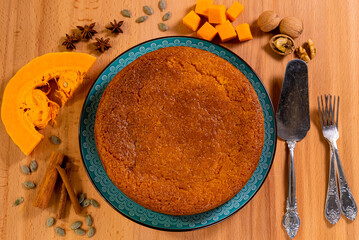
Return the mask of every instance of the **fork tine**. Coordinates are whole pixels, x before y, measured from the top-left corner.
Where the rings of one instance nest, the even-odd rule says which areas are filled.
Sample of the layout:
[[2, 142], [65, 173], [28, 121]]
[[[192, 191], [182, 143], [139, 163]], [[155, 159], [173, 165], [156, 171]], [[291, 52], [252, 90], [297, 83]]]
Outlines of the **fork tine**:
[[338, 129], [338, 122], [339, 118], [338, 120], [339, 106], [339, 96], [337, 96], [337, 107], [336, 120], [336, 125]]
[[329, 122], [329, 116], [328, 101], [328, 95], [324, 95], [325, 101], [325, 110], [324, 114], [325, 118], [325, 125], [330, 125]]
[[[324, 105], [323, 100], [323, 96], [321, 96], [321, 102], [322, 108], [323, 122], [324, 127], [326, 124], [326, 118]], [[324, 96], [325, 98], [325, 95]]]
[[336, 124], [336, 122], [335, 119], [336, 121], [335, 116], [336, 115], [335, 112], [336, 114], [335, 109], [336, 97], [334, 94], [333, 99], [333, 109], [332, 114], [333, 124]]
[[333, 123], [333, 114], [332, 101], [332, 97], [330, 93], [328, 98], [329, 98], [328, 102], [329, 100], [329, 111], [328, 115], [329, 119], [329, 125], [332, 125]]
[[318, 111], [321, 125], [322, 129], [323, 127], [322, 113], [320, 105], [319, 96], [317, 97], [318, 107]]

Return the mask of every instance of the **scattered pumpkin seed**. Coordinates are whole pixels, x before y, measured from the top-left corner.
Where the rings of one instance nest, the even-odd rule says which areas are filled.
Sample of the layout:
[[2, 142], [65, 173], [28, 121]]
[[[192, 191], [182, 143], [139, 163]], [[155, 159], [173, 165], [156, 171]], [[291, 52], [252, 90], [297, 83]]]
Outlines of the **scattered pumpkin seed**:
[[34, 160], [32, 160], [30, 164], [30, 168], [31, 172], [35, 172], [37, 170], [38, 166], [37, 162]]
[[167, 12], [162, 18], [163, 21], [166, 21], [170, 19], [172, 15], [171, 12]]
[[66, 234], [64, 229], [59, 227], [56, 227], [55, 232], [60, 236], [65, 236], [65, 234]]
[[158, 26], [160, 30], [164, 32], [168, 30], [168, 29], [167, 25], [163, 23], [159, 23]]
[[28, 181], [26, 181], [22, 184], [28, 189], [32, 189], [36, 187], [36, 184], [34, 182]]
[[61, 143], [61, 139], [58, 137], [54, 135], [53, 134], [50, 138], [50, 141], [55, 145], [59, 145]]
[[90, 204], [96, 208], [98, 208], [99, 207], [99, 203], [95, 200], [94, 199], [90, 199]]
[[82, 222], [80, 221], [74, 221], [76, 222], [72, 223], [71, 228], [73, 230], [75, 230], [81, 227], [82, 226]]
[[31, 174], [30, 173], [30, 168], [28, 166], [24, 165], [22, 165], [21, 168], [22, 172], [27, 175]]
[[136, 19], [137, 24], [138, 23], [141, 23], [147, 20], [148, 16], [142, 16]]
[[163, 11], [164, 11], [164, 10], [166, 7], [166, 2], [164, 0], [160, 0], [158, 4], [160, 10]]
[[66, 89], [68, 87], [68, 83], [65, 81], [64, 83], [63, 81], [63, 85]]
[[146, 5], [147, 6], [143, 6], [143, 10], [145, 14], [150, 15], [154, 14], [153, 13], [153, 12], [152, 8]]
[[24, 201], [24, 198], [23, 197], [19, 197], [19, 198], [15, 200], [14, 205], [14, 206], [18, 206], [20, 204]]
[[93, 222], [93, 219], [91, 215], [87, 214], [85, 221], [88, 226], [92, 226]]
[[49, 227], [53, 226], [55, 222], [55, 219], [53, 217], [49, 217], [46, 222], [46, 226]]
[[76, 234], [81, 235], [81, 236], [86, 234], [85, 230], [84, 230], [80, 228], [76, 229], [74, 231]]
[[124, 8], [121, 12], [121, 14], [125, 17], [126, 17], [130, 18], [131, 16], [131, 12], [129, 10], [125, 9]]
[[90, 239], [93, 235], [94, 237], [94, 235], [96, 231], [94, 227], [90, 227], [88, 231], [88, 236]]
[[84, 207], [82, 208], [88, 207], [91, 203], [89, 199], [85, 199], [80, 205], [82, 206], [80, 207]]
[[85, 193], [81, 193], [78, 198], [79, 203], [81, 204], [86, 198], [86, 194]]

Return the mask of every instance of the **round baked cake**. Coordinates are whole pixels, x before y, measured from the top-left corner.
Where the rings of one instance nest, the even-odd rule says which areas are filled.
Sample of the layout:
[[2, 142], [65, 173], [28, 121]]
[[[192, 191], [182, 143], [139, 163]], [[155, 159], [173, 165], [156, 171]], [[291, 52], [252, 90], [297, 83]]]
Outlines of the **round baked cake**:
[[264, 142], [264, 121], [260, 103], [256, 94], [250, 83], [238, 69], [225, 60], [209, 52], [189, 47], [168, 47], [148, 53], [138, 58], [118, 73], [105, 89], [98, 108], [95, 123], [95, 137], [98, 152], [107, 174], [114, 184], [129, 198], [148, 209], [169, 215], [189, 215], [208, 211], [228, 201], [240, 191], [250, 178], [258, 165]]

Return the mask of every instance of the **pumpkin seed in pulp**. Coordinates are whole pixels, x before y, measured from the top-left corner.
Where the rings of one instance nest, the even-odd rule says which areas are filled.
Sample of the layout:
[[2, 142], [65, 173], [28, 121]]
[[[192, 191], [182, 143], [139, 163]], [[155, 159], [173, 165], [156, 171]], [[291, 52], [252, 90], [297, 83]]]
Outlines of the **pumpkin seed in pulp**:
[[78, 200], [80, 204], [85, 200], [86, 196], [86, 194], [85, 193], [81, 193], [78, 198]]
[[85, 199], [80, 205], [82, 206], [80, 207], [88, 207], [90, 204], [90, 200], [89, 199]]

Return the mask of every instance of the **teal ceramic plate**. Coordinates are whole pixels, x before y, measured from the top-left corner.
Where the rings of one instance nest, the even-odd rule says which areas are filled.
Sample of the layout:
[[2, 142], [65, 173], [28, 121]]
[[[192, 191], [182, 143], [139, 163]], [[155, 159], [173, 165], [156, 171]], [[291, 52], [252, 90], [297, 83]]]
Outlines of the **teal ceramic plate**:
[[[152, 40], [142, 43], [128, 50], [120, 55], [109, 64], [101, 74], [96, 81], [89, 92], [83, 107], [80, 123], [79, 136], [80, 146], [83, 162], [88, 175], [95, 187], [105, 200], [116, 210], [128, 218], [136, 222], [146, 226], [162, 230], [175, 231], [183, 231], [192, 230], [209, 226], [219, 222], [227, 218], [235, 213], [251, 200], [262, 185], [270, 169], [274, 156], [276, 145], [276, 130], [273, 107], [269, 96], [265, 88], [260, 80], [253, 70], [242, 59], [232, 52], [225, 48], [207, 41], [188, 37], [166, 37]], [[140, 56], [160, 48], [172, 47], [173, 46], [187, 46], [205, 50], [213, 53], [228, 61], [240, 70], [248, 79], [256, 91], [262, 107], [265, 123], [265, 140], [259, 164], [251, 178], [241, 191], [234, 197], [226, 203], [212, 210], [199, 214], [184, 216], [172, 216], [158, 213], [147, 209], [139, 205], [124, 195], [112, 182], [107, 175], [101, 162], [96, 147], [94, 132], [94, 128], [96, 111], [102, 95], [106, 87], [116, 74], [133, 61]]]

